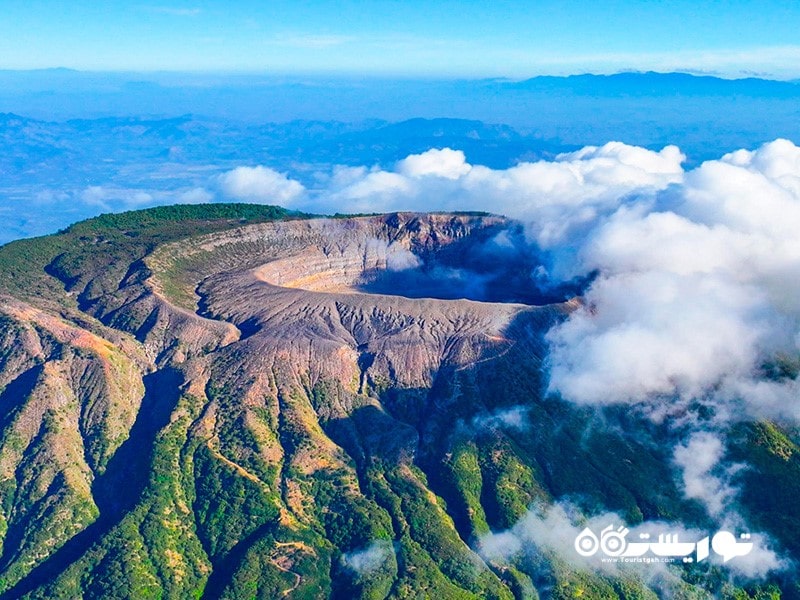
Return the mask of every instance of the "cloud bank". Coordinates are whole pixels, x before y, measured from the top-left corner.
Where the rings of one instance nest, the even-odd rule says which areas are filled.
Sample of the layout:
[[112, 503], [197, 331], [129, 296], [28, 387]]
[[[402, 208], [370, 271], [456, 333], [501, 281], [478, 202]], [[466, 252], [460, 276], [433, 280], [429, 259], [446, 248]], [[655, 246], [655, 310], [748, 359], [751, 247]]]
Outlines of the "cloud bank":
[[783, 356], [797, 355], [800, 317], [800, 239], [796, 234], [800, 221], [800, 150], [789, 141], [778, 140], [753, 151], [736, 151], [685, 174], [681, 184], [664, 197], [665, 207], [639, 205], [623, 206], [593, 227], [581, 244], [572, 267], [577, 272], [595, 269], [601, 274], [586, 295], [584, 306], [550, 334], [552, 375], [551, 388], [578, 402], [597, 404], [629, 403], [646, 404], [656, 412], [699, 398], [715, 406], [719, 420], [729, 419], [739, 409], [754, 417], [798, 418], [798, 401], [790, 402], [785, 393], [796, 388], [795, 380], [776, 381], [765, 377], [765, 366]]
[[400, 160], [392, 171], [362, 167], [339, 167], [330, 178], [325, 192], [312, 197], [314, 205], [325, 212], [380, 212], [392, 210], [422, 211], [427, 210], [479, 210], [500, 213], [526, 221], [532, 237], [544, 248], [553, 247], [626, 201], [631, 194], [645, 195], [681, 180], [683, 173], [681, 166], [684, 157], [676, 147], [670, 146], [656, 152], [612, 141], [601, 147], [588, 147], [578, 152], [559, 155], [555, 160], [521, 163], [504, 171], [469, 164], [463, 152], [446, 148], [432, 150]]
[[685, 496], [702, 502], [712, 516], [721, 517], [725, 508], [729, 506], [735, 492], [723, 475], [715, 474], [714, 470], [724, 455], [724, 445], [722, 439], [710, 432], [705, 431], [692, 434], [685, 445], [678, 445], [674, 452], [675, 463], [682, 468], [682, 476]]

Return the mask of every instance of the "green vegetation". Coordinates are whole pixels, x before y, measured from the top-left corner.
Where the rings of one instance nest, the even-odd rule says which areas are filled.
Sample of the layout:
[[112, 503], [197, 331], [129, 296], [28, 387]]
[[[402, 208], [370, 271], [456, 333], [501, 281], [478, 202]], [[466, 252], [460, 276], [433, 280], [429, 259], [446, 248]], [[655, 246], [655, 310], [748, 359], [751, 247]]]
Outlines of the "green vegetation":
[[[22, 298], [62, 298], [62, 302], [66, 302], [61, 291], [65, 287], [78, 290], [85, 302], [95, 299], [105, 292], [114, 290], [124, 278], [132, 265], [150, 253], [161, 244], [246, 224], [307, 217], [275, 206], [244, 204], [209, 204], [205, 205], [177, 205], [113, 214], [106, 214], [76, 224], [56, 234], [39, 238], [15, 241], [0, 247], [0, 289]], [[43, 277], [45, 272], [53, 277]]]
[[456, 502], [460, 501], [460, 508], [466, 516], [470, 526], [470, 539], [475, 540], [491, 532], [485, 514], [481, 501], [484, 485], [477, 449], [474, 443], [466, 442], [456, 447], [446, 464], [450, 471], [449, 484], [456, 490], [459, 497], [458, 500], [454, 499], [449, 503], [452, 509], [456, 511]]
[[783, 430], [774, 423], [764, 421], [737, 426], [730, 438], [729, 452], [733, 458], [752, 466], [741, 473], [743, 487], [741, 501], [756, 525], [761, 527], [777, 540], [796, 557], [800, 551], [800, 520], [798, 516], [798, 499], [800, 495], [800, 449]]

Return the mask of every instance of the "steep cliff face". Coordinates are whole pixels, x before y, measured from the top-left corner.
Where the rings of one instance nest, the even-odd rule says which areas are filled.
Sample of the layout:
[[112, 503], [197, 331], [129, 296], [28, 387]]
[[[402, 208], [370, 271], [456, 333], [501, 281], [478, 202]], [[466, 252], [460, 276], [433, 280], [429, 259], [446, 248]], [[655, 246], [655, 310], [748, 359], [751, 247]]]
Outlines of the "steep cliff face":
[[[480, 295], [458, 278], [458, 259], [513, 225], [503, 218], [481, 215], [395, 215], [341, 219], [303, 219], [269, 208], [235, 207], [148, 211], [89, 222], [55, 237], [0, 248], [5, 279], [0, 304], [0, 586], [7, 597], [164, 598], [390, 597], [531, 598], [541, 589], [551, 596], [648, 597], [647, 585], [632, 575], [602, 576], [575, 569], [546, 553], [526, 564], [486, 558], [479, 552], [482, 535], [512, 527], [531, 505], [569, 496], [637, 519], [699, 514], [697, 506], [682, 499], [657, 430], [629, 415], [607, 415], [608, 427], [594, 427], [596, 416], [544, 395], [545, 331], [573, 307], [574, 300], [538, 305], [534, 296], [519, 294], [511, 271], [484, 272]], [[31, 259], [29, 271], [18, 268], [19, 255]], [[631, 427], [642, 429], [635, 439], [623, 434]], [[475, 301], [488, 296], [508, 302]]]

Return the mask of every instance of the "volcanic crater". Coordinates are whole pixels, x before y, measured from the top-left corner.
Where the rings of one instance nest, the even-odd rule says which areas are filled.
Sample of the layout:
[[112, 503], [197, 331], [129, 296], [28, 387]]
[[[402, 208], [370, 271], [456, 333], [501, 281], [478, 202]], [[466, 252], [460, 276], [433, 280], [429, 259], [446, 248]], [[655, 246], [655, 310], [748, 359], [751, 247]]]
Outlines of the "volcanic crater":
[[413, 299], [470, 300], [483, 302], [523, 304], [537, 306], [562, 301], [571, 295], [570, 290], [561, 288], [544, 291], [535, 285], [533, 276], [540, 263], [526, 241], [520, 225], [500, 217], [485, 215], [419, 215], [398, 213], [386, 217], [353, 219], [346, 221], [325, 220], [307, 223], [316, 233], [308, 236], [308, 244], [297, 252], [282, 256], [255, 269], [254, 274], [260, 280], [278, 287], [325, 293], [394, 295]]

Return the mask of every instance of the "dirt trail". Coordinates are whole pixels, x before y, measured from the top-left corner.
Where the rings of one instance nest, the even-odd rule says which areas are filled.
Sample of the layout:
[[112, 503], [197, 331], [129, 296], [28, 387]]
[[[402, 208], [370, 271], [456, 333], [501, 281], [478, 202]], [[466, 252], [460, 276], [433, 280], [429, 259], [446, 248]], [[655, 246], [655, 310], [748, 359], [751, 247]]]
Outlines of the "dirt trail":
[[[299, 574], [280, 564], [279, 560], [280, 556], [272, 556], [269, 561], [278, 569], [284, 572], [292, 575], [295, 579], [294, 583], [292, 587], [282, 592], [282, 597], [286, 597], [297, 589], [302, 582], [302, 578]], [[300, 549], [300, 551], [310, 554], [313, 556], [317, 556], [316, 550], [304, 543], [299, 541], [295, 542], [275, 542], [275, 546], [280, 547], [295, 547]]]

